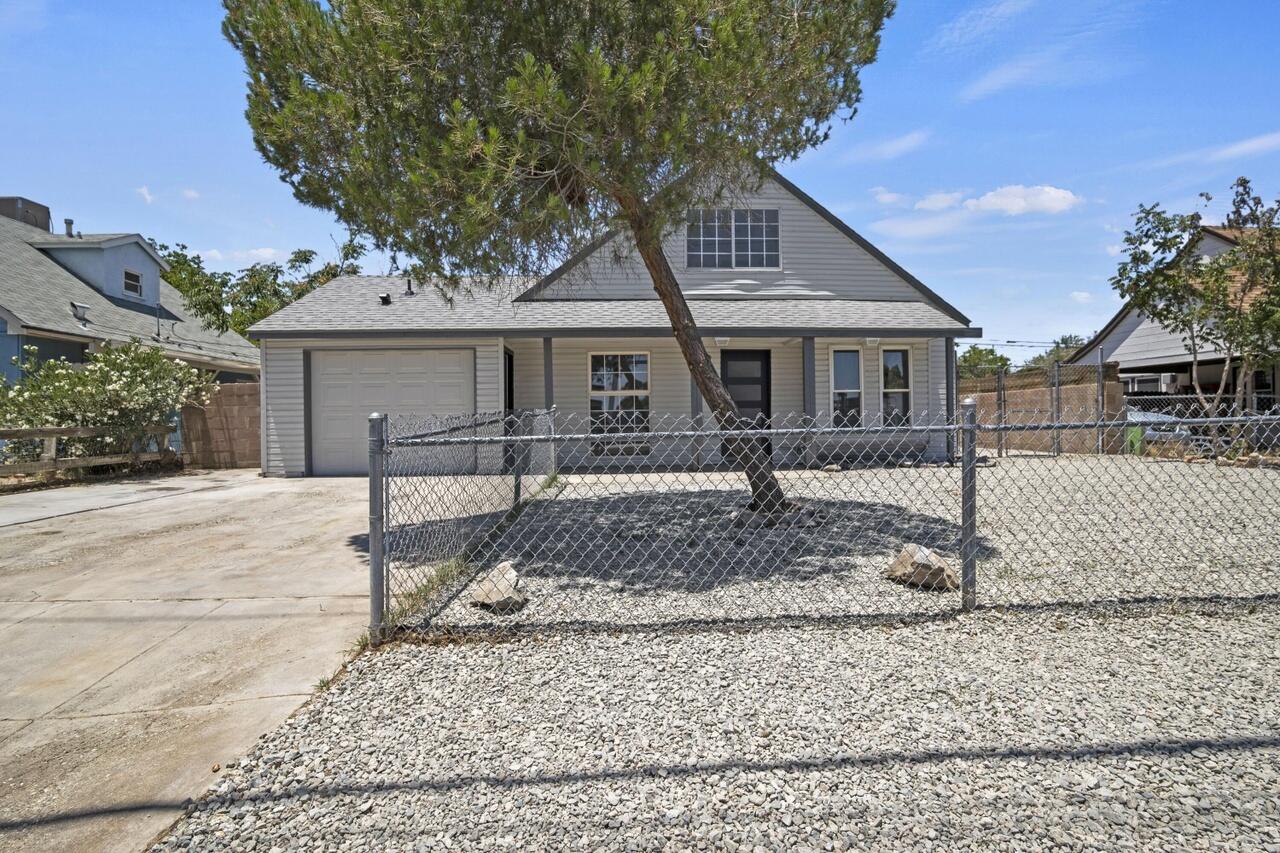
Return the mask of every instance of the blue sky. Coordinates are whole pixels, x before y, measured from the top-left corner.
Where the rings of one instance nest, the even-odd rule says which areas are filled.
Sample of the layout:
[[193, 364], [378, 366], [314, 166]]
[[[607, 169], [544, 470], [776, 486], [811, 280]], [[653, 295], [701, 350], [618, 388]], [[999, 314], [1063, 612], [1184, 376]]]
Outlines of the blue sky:
[[[863, 73], [865, 98], [854, 121], [836, 126], [829, 144], [781, 170], [975, 320], [993, 340], [1042, 341], [1067, 332], [1086, 334], [1101, 326], [1118, 305], [1107, 284], [1123, 230], [1141, 201], [1189, 210], [1201, 190], [1214, 192], [1219, 215], [1231, 180], [1244, 173], [1268, 196], [1280, 195], [1280, 111], [1275, 90], [1274, 37], [1280, 30], [1280, 4], [1271, 0], [1233, 0], [1223, 3], [1121, 0], [905, 0], [885, 31], [880, 61]], [[279, 259], [298, 246], [329, 252], [343, 233], [329, 215], [301, 206], [258, 156], [243, 118], [243, 73], [237, 56], [221, 37], [218, 2], [165, 2], [0, 0], [0, 114], [8, 131], [0, 136], [0, 195], [23, 194], [52, 206], [56, 221], [71, 215], [83, 231], [137, 231], [167, 242], [185, 242], [217, 268], [238, 268], [258, 260]], [[1034, 348], [1001, 345], [1017, 361]], [[375, 259], [366, 271], [382, 272], [383, 259]]]

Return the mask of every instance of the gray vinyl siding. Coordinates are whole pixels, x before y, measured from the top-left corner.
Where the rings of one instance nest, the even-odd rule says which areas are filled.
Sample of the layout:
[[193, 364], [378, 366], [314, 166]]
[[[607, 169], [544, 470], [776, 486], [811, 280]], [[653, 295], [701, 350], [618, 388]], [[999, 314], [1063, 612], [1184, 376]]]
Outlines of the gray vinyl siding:
[[336, 350], [397, 348], [469, 348], [475, 350], [475, 405], [478, 412], [493, 412], [502, 410], [502, 340], [497, 338], [453, 339], [388, 339], [373, 341], [328, 340], [318, 338], [312, 339], [267, 340], [262, 341], [262, 445], [263, 473], [272, 476], [303, 476], [306, 472], [306, 390], [303, 364], [305, 352], [323, 349]]
[[[740, 298], [758, 295], [890, 300], [925, 301], [920, 292], [774, 181], [768, 181], [754, 197], [736, 207], [775, 208], [779, 210], [781, 270], [687, 269], [683, 227], [665, 241], [666, 256], [687, 297], [726, 296]], [[594, 299], [651, 298], [655, 296], [645, 268], [624, 237], [616, 238], [544, 291], [542, 298]]]
[[[1130, 310], [1109, 334], [1099, 342], [1105, 361], [1118, 363], [1121, 371], [1146, 366], [1190, 361], [1191, 355], [1180, 336], [1172, 333], [1162, 326], [1139, 312]], [[1213, 358], [1218, 354], [1214, 348], [1206, 347], [1201, 350], [1201, 358]], [[1095, 352], [1087, 353], [1084, 360], [1091, 361], [1096, 358]]]
[[[588, 356], [594, 352], [647, 352], [650, 356], [651, 429], [685, 429], [692, 413], [690, 375], [676, 343], [668, 338], [599, 339], [558, 339], [553, 342], [554, 392], [558, 416], [557, 431], [574, 432], [589, 430]], [[816, 338], [815, 343], [815, 390], [820, 424], [830, 425], [830, 350], [853, 347], [862, 351], [864, 424], [880, 426], [880, 351], [885, 348], [909, 348], [911, 358], [913, 423], [922, 425], [942, 422], [946, 413], [945, 344], [941, 339], [884, 340], [873, 346], [861, 339]], [[726, 344], [726, 349], [768, 349], [771, 353], [771, 386], [773, 421], [776, 426], [798, 426], [803, 412], [803, 351], [801, 338], [732, 338]], [[517, 408], [541, 408], [543, 404], [542, 342], [540, 338], [507, 338], [505, 344], [515, 354], [515, 399]], [[944, 452], [946, 438], [940, 434], [929, 439], [921, 435], [904, 438], [899, 435], [877, 442], [887, 450]], [[663, 464], [686, 464], [692, 460], [688, 447], [672, 445], [657, 449], [652, 458], [660, 458]], [[589, 464], [594, 460], [585, 448], [560, 448], [561, 464]], [[795, 442], [775, 442], [775, 459], [789, 462], [796, 451]], [[838, 455], [841, 449], [864, 442], [826, 443], [827, 455]], [[717, 366], [721, 349], [712, 338], [703, 341]], [[719, 459], [715, 448], [707, 448], [702, 458], [710, 463]]]

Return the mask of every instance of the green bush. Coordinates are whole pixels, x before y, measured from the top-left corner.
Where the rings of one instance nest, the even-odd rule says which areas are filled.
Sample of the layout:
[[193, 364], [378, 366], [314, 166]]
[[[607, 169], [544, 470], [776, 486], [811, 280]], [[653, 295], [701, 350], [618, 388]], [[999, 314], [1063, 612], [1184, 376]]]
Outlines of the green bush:
[[[36, 361], [34, 347], [26, 348], [26, 361], [19, 362], [23, 375], [17, 384], [0, 383], [0, 425], [11, 428], [62, 427], [109, 427], [112, 434], [105, 440], [62, 440], [59, 455], [83, 455], [128, 452], [140, 449], [147, 427], [174, 423], [176, 414], [184, 405], [203, 405], [208, 399], [210, 377], [180, 360], [169, 358], [159, 349], [145, 346], [136, 340], [117, 346], [105, 346], [90, 355], [84, 364], [71, 364], [64, 359]], [[37, 455], [40, 442], [17, 441], [5, 444], [3, 455], [10, 458], [28, 458], [33, 449]]]

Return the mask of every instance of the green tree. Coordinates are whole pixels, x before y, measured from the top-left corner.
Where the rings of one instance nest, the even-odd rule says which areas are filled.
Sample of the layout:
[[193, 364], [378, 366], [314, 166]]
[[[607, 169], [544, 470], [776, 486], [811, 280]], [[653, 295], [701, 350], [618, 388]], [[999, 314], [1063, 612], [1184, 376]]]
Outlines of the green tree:
[[[1232, 206], [1223, 226], [1234, 237], [1234, 246], [1216, 254], [1199, 250], [1204, 236], [1201, 213], [1177, 214], [1165, 211], [1159, 204], [1139, 206], [1133, 226], [1124, 237], [1125, 254], [1110, 284], [1133, 307], [1181, 338], [1192, 360], [1191, 378], [1200, 404], [1209, 415], [1218, 412], [1235, 366], [1243, 380], [1234, 385], [1236, 408], [1241, 408], [1255, 369], [1275, 361], [1280, 351], [1280, 200], [1270, 204], [1254, 193], [1249, 179], [1240, 176], [1233, 185]], [[1223, 360], [1223, 380], [1211, 396], [1202, 388], [1199, 366], [1206, 354]], [[1213, 199], [1208, 193], [1200, 194], [1206, 204]]]
[[1065, 361], [1087, 342], [1083, 337], [1073, 334], [1066, 334], [1055, 339], [1048, 349], [1027, 359], [1018, 368], [1018, 370], [1052, 369], [1053, 365], [1057, 362]]
[[1000, 354], [992, 347], [983, 347], [971, 344], [957, 359], [957, 367], [960, 378], [965, 379], [981, 378], [995, 375], [1001, 370], [1008, 371], [1011, 367], [1011, 360], [1006, 356]]
[[[722, 428], [741, 426], [738, 413], [712, 362], [662, 247], [663, 236], [683, 226], [689, 209], [719, 206], [758, 187], [774, 164], [792, 159], [827, 140], [833, 118], [851, 118], [861, 95], [859, 71], [876, 58], [881, 30], [894, 0], [562, 0], [549, 4], [491, 0], [225, 0], [224, 33], [244, 58], [249, 78], [247, 115], [258, 148], [304, 203], [333, 211], [347, 228], [408, 259], [408, 274], [450, 292], [477, 280], [492, 286], [507, 276], [539, 274], [610, 229], [618, 229], [643, 262], [699, 390]], [[754, 507], [773, 511], [787, 505], [759, 442], [728, 442], [752, 487]]]
[[186, 306], [208, 328], [221, 332], [232, 330], [243, 336], [250, 326], [311, 292], [337, 276], [360, 273], [358, 261], [366, 250], [358, 240], [349, 237], [338, 249], [334, 259], [317, 264], [319, 253], [309, 249], [295, 250], [285, 263], [257, 263], [236, 273], [211, 271], [205, 268], [203, 259], [180, 243], [172, 246], [152, 241], [157, 251], [170, 265], [164, 279], [182, 294]]

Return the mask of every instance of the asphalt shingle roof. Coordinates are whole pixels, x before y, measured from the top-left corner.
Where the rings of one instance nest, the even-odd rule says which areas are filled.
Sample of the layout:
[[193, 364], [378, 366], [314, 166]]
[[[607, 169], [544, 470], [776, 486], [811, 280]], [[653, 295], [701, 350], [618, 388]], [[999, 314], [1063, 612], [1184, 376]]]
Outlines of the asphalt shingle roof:
[[[450, 302], [432, 288], [420, 288], [416, 296], [405, 296], [404, 278], [379, 276], [349, 276], [338, 278], [251, 327], [250, 336], [263, 337], [429, 333], [442, 335], [547, 333], [572, 334], [666, 334], [671, 329], [662, 303], [655, 299], [605, 300], [574, 299], [513, 302], [511, 297], [525, 290], [530, 282], [513, 282], [510, 290], [460, 293]], [[923, 332], [970, 337], [981, 335], [980, 330], [965, 326], [927, 302], [755, 297], [690, 299], [690, 307], [703, 334], [720, 332], [786, 334], [836, 333], [866, 335]], [[381, 305], [379, 294], [391, 294], [391, 305]]]
[[[160, 286], [159, 333], [157, 337], [157, 308], [109, 297], [66, 270], [34, 245], [81, 239], [55, 235], [5, 217], [0, 217], [0, 307], [15, 317], [24, 328], [101, 340], [126, 341], [135, 337], [174, 356], [190, 359], [232, 362], [255, 367], [260, 363], [258, 349], [234, 332], [219, 334], [208, 329], [185, 311], [180, 293], [162, 280]], [[72, 314], [70, 302], [88, 305], [88, 325], [82, 327]], [[86, 235], [83, 242], [106, 242], [131, 234]]]

